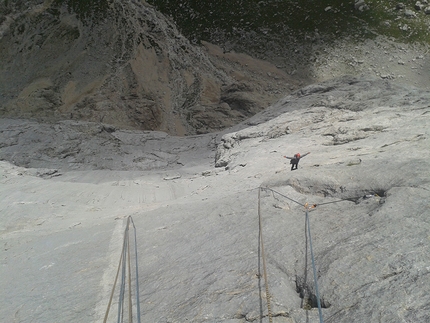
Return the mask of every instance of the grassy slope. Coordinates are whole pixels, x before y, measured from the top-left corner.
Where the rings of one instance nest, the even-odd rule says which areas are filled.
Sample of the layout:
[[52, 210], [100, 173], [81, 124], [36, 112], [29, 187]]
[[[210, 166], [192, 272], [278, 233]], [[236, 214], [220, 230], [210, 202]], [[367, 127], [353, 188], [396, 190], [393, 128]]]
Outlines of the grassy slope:
[[264, 35], [268, 38], [287, 39], [295, 38], [299, 40], [313, 37], [316, 33], [326, 41], [344, 35], [354, 35], [358, 40], [363, 37], [373, 37], [376, 33], [392, 37], [399, 41], [422, 42], [430, 43], [429, 29], [430, 17], [423, 12], [414, 9], [415, 1], [406, 1], [406, 9], [414, 10], [418, 17], [414, 19], [405, 18], [403, 10], [395, 9], [398, 1], [388, 0], [365, 0], [370, 9], [362, 12], [354, 9], [352, 0], [280, 0], [270, 1], [248, 0], [234, 0], [226, 2], [214, 1], [178, 0], [149, 0], [148, 2], [167, 15], [171, 16], [185, 35], [191, 39], [197, 41], [203, 40], [217, 43], [222, 42], [223, 38], [240, 40], [244, 33], [251, 32]]

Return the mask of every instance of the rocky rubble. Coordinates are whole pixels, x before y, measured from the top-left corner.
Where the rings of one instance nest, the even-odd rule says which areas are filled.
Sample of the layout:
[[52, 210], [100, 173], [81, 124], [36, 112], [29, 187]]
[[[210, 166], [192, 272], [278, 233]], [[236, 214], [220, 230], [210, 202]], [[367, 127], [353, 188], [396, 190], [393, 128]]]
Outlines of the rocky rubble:
[[354, 5], [354, 7], [356, 10], [363, 11], [369, 10], [369, 7], [364, 0], [355, 0]]
[[265, 92], [270, 85], [282, 80], [282, 94], [288, 93], [290, 85], [298, 84], [285, 74], [278, 80], [265, 77], [246, 77], [247, 68], [239, 64], [225, 63], [222, 69], [214, 66], [206, 52], [200, 48], [191, 45], [187, 39], [180, 34], [172, 22], [148, 5], [139, 1], [114, 1], [103, 11], [76, 12], [61, 2], [28, 0], [16, 3], [2, 1], [0, 8], [0, 115], [4, 117], [32, 118], [44, 122], [56, 122], [62, 120], [77, 120], [108, 123], [124, 128], [144, 130], [157, 130], [177, 135], [189, 135], [219, 130], [237, 123], [267, 107], [269, 103], [280, 97], [280, 93]]
[[[218, 46], [203, 41], [200, 46], [195, 46], [179, 33], [173, 22], [142, 1], [112, 1], [112, 6], [98, 14], [79, 14], [57, 1], [26, 0], [17, 2], [6, 1], [0, 4], [0, 116], [12, 118], [29, 118], [49, 123], [65, 120], [78, 120], [111, 124], [121, 128], [162, 131], [175, 135], [189, 135], [217, 131], [241, 122], [301, 86], [345, 75], [371, 75], [424, 88], [430, 87], [430, 70], [428, 45], [418, 43], [400, 43], [371, 29], [367, 30], [369, 37], [364, 40], [354, 33], [328, 39], [316, 30], [303, 36], [297, 35], [272, 34], [265, 29], [248, 31], [237, 28], [237, 39], [216, 31], [211, 33]], [[403, 33], [415, 33], [411, 24], [402, 18], [394, 20]], [[399, 9], [386, 8], [403, 17], [404, 10], [417, 10], [406, 4]], [[424, 10], [420, 10], [417, 21], [426, 22]], [[392, 20], [382, 23], [392, 25]]]
[[7, 160], [18, 166], [30, 168], [47, 168], [66, 170], [95, 170], [99, 169], [122, 170], [138, 170], [173, 169], [191, 163], [194, 155], [206, 150], [211, 150], [215, 145], [215, 135], [202, 138], [192, 136], [179, 138], [171, 137], [163, 132], [144, 132], [133, 130], [118, 129], [111, 125], [73, 121], [64, 121], [53, 124], [42, 124], [32, 121], [16, 119], [0, 119], [0, 155], [2, 160]]
[[[154, 4], [161, 3], [160, 8], [175, 18], [179, 27], [192, 39], [196, 41], [202, 39], [219, 45], [228, 53], [247, 53], [254, 57], [270, 62], [305, 85], [324, 81], [345, 75], [369, 75], [392, 79], [401, 84], [411, 84], [417, 87], [428, 88], [430, 84], [429, 55], [429, 35], [430, 19], [425, 13], [414, 8], [415, 1], [407, 2], [380, 1], [376, 3], [363, 1], [339, 2], [321, 1], [317, 3], [312, 2], [268, 1], [231, 2], [237, 5], [231, 9], [225, 4], [201, 7], [191, 3], [177, 11], [174, 6], [182, 1], [171, 1], [167, 3], [154, 0]], [[409, 19], [404, 16], [406, 9], [417, 18]]]

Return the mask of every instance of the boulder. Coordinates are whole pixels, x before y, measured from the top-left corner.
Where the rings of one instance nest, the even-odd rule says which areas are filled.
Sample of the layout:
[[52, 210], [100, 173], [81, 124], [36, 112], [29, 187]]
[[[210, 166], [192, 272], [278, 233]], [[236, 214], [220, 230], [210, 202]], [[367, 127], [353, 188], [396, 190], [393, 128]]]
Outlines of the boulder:
[[396, 9], [398, 10], [405, 9], [405, 4], [403, 3], [399, 3], [396, 5]]
[[419, 11], [424, 9], [426, 6], [426, 4], [422, 3], [419, 1], [418, 0], [415, 4], [415, 6], [414, 6], [416, 10], [420, 10]]
[[366, 4], [365, 0], [355, 0], [354, 7], [355, 9], [364, 12], [362, 11], [366, 11], [370, 9], [368, 5]]
[[409, 9], [405, 9], [403, 14], [404, 14], [405, 17], [411, 19], [413, 19], [417, 17], [416, 13], [413, 11]]

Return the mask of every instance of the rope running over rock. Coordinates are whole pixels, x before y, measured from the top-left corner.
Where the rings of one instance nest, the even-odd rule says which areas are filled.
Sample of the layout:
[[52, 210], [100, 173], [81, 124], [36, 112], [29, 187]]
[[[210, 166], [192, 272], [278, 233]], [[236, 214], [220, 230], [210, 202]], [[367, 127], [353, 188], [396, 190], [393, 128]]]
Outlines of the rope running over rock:
[[[260, 230], [260, 235], [262, 254], [263, 262], [264, 276], [266, 287], [267, 304], [268, 308], [269, 318], [270, 323], [272, 322], [272, 315], [270, 305], [270, 300], [269, 296], [267, 279], [266, 264], [263, 244], [262, 229], [262, 225], [260, 203], [261, 198], [259, 193], [263, 190], [267, 190], [277, 194], [305, 208], [305, 213], [307, 229], [307, 233], [309, 240], [309, 245], [313, 270], [314, 281], [315, 285], [315, 289], [320, 323], [324, 323], [323, 318], [318, 286], [317, 278], [317, 274], [314, 256], [313, 251], [311, 233], [309, 215], [309, 211], [316, 208], [318, 206], [341, 202], [346, 201], [352, 201], [356, 200], [361, 197], [341, 199], [333, 201], [317, 204], [308, 205], [310, 204], [306, 202], [304, 205], [301, 203], [279, 192], [268, 187], [261, 187], [260, 185], [258, 193], [258, 211]], [[377, 196], [377, 194], [373, 194], [371, 195]]]
[[[122, 323], [124, 318], [124, 309], [126, 282], [128, 282], [128, 322], [133, 323], [132, 303], [131, 266], [131, 259], [129, 231], [130, 223], [132, 223], [134, 232], [135, 267], [136, 295], [136, 312], [137, 322], [140, 323], [140, 311], [139, 288], [138, 268], [137, 247], [136, 227], [131, 216], [128, 216], [124, 235], [123, 246], [117, 271], [104, 319], [103, 323], [107, 322], [108, 317], [117, 284], [120, 271], [121, 271], [121, 279], [118, 306], [118, 313], [117, 322]], [[128, 276], [127, 273], [127, 268], [128, 270]]]
[[315, 288], [317, 303], [319, 314], [320, 323], [324, 323], [323, 318], [319, 293], [318, 285], [317, 280], [317, 275], [315, 261], [313, 251], [311, 233], [310, 227], [309, 212], [307, 208], [306, 210], [306, 214], [305, 212], [308, 231], [309, 243], [309, 247], [311, 255], [314, 279], [315, 284]]
[[272, 323], [272, 316], [270, 299], [270, 295], [268, 285], [268, 283], [266, 265], [266, 259], [264, 249], [264, 247], [262, 229], [262, 221], [260, 204], [260, 197], [261, 187], [258, 191], [258, 206], [259, 226], [260, 239], [261, 247], [261, 251], [263, 263], [263, 274], [265, 282], [266, 294], [266, 296], [268, 311], [269, 322]]
[[[124, 301], [126, 280], [128, 276], [128, 308], [129, 323], [133, 322], [132, 306], [131, 265], [131, 259], [129, 235], [130, 222], [133, 226], [134, 236], [135, 264], [136, 298], [136, 312], [137, 322], [141, 323], [140, 318], [139, 282], [138, 271], [138, 262], [136, 228], [133, 219], [129, 215], [124, 234], [123, 246], [117, 271], [107, 308], [103, 322], [106, 323], [108, 318], [114, 295], [120, 271], [121, 275], [120, 292], [118, 306], [118, 323], [122, 323], [124, 314]], [[307, 202], [305, 205], [287, 196], [268, 187], [259, 187], [258, 194], [258, 212], [260, 233], [259, 235], [261, 246], [263, 265], [263, 274], [265, 282], [266, 294], [269, 322], [273, 323], [267, 275], [266, 261], [263, 238], [262, 229], [261, 200], [260, 194], [262, 190], [268, 190], [281, 196], [301, 206], [304, 206], [306, 211], [306, 219], [310, 244], [310, 249], [315, 283], [316, 295], [320, 319], [320, 323], [323, 323], [322, 313], [318, 287], [315, 263], [312, 246], [309, 216], [309, 210], [315, 208], [316, 204], [309, 206]], [[321, 205], [353, 200], [349, 198], [335, 201], [318, 204]], [[127, 266], [128, 268], [128, 274], [127, 276]]]

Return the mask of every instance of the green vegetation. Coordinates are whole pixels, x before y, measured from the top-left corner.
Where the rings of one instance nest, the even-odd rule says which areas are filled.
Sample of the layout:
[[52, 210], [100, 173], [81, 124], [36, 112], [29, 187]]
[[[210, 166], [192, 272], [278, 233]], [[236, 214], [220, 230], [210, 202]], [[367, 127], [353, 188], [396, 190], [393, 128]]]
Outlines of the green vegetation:
[[96, 22], [106, 17], [112, 0], [55, 0], [54, 3], [55, 6], [60, 6], [65, 4], [70, 12], [75, 12], [78, 18], [87, 23], [92, 22]]
[[[173, 18], [181, 30], [189, 39], [198, 41], [203, 40], [216, 42], [216, 37], [221, 34], [227, 37], [239, 37], [245, 32], [252, 32], [291, 37], [299, 39], [308, 37], [317, 32], [318, 36], [328, 40], [346, 35], [352, 35], [358, 38], [367, 38], [372, 37], [376, 34], [382, 34], [403, 41], [414, 41], [430, 43], [429, 28], [430, 16], [418, 11], [416, 19], [409, 19], [404, 16], [403, 12], [396, 9], [397, 0], [366, 0], [369, 10], [362, 11], [355, 9], [353, 0], [242, 0], [218, 1], [182, 0], [147, 0], [163, 13]], [[413, 10], [415, 1], [408, 1], [407, 5]]]
[[386, 35], [398, 40], [406, 42], [420, 42], [430, 44], [430, 15], [426, 15], [423, 11], [418, 11], [413, 8], [416, 1], [405, 1], [406, 5], [406, 8], [412, 11], [416, 14], [416, 18], [409, 18], [405, 16], [404, 10], [399, 9], [396, 7], [400, 1], [392, 0], [367, 0], [371, 9], [363, 13], [362, 18], [368, 26], [368, 28], [379, 34]]

